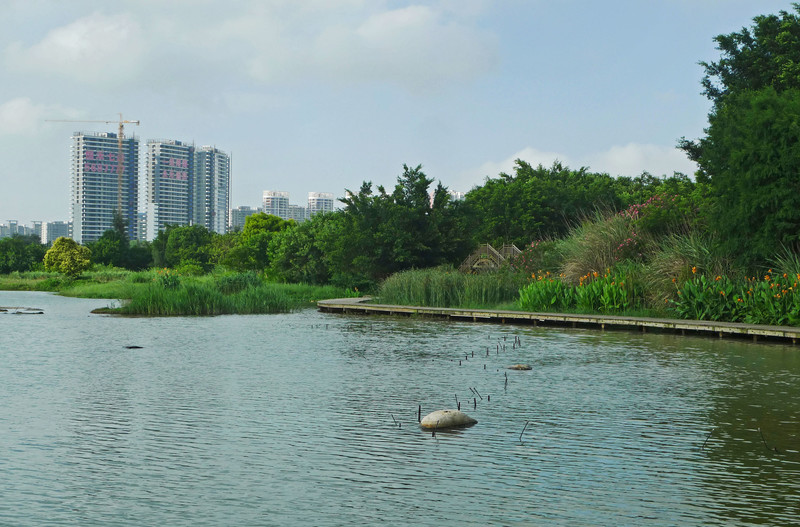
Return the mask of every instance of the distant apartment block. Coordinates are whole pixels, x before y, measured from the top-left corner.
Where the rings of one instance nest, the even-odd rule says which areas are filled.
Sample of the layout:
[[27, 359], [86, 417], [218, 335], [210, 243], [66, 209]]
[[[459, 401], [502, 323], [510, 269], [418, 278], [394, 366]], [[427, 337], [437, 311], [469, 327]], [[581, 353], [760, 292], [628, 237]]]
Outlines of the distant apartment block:
[[281, 191], [263, 191], [262, 209], [265, 213], [277, 216], [283, 219], [289, 219], [289, 193]]
[[41, 238], [42, 244], [51, 245], [54, 241], [60, 237], [71, 237], [71, 223], [60, 221], [50, 222], [42, 223]]
[[332, 212], [334, 209], [334, 196], [332, 193], [312, 192], [308, 192], [308, 218], [318, 213]]
[[193, 209], [192, 222], [197, 225], [202, 225], [211, 231], [221, 234], [226, 233], [230, 222], [230, 156], [214, 147], [208, 146], [203, 146], [195, 150], [194, 157], [193, 198], [192, 196]]
[[247, 217], [259, 212], [260, 212], [260, 209], [247, 206], [241, 206], [230, 211], [230, 229], [234, 231], [240, 230], [244, 227]]
[[290, 204], [288, 207], [288, 219], [292, 219], [298, 223], [300, 223], [306, 220], [308, 216], [308, 212], [307, 208], [298, 205]]
[[[138, 208], [139, 158], [139, 141], [137, 137], [126, 138], [119, 142], [116, 134], [108, 132], [75, 132], [72, 137], [71, 154], [71, 186], [70, 221], [72, 225], [72, 239], [82, 244], [98, 240], [105, 231], [111, 228], [114, 213], [120, 203], [122, 216], [129, 226], [135, 226]], [[135, 238], [134, 229], [130, 229], [129, 237]]]
[[146, 240], [154, 240], [160, 231], [168, 225], [187, 225], [191, 222], [193, 207], [193, 194], [192, 190], [194, 161], [193, 147], [176, 140], [148, 140], [146, 158]]
[[14, 220], [8, 220], [8, 224], [0, 224], [0, 238], [4, 238], [14, 236], [12, 235], [20, 234], [19, 229], [18, 222]]
[[175, 140], [148, 140], [146, 166], [147, 175], [146, 192], [146, 240], [152, 240], [168, 225], [201, 225], [214, 232], [222, 234], [227, 232], [230, 221], [230, 193], [231, 175], [229, 155], [215, 147], [207, 146], [198, 147]]

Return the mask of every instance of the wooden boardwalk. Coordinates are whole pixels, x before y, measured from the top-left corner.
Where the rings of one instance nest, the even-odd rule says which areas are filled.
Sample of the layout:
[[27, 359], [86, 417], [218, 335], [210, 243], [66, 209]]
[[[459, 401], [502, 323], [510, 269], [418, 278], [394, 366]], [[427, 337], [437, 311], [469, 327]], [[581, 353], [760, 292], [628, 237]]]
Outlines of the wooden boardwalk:
[[800, 338], [800, 327], [754, 325], [750, 324], [655, 318], [529, 312], [519, 311], [442, 308], [377, 304], [368, 303], [369, 297], [359, 298], [335, 299], [318, 301], [318, 308], [321, 312], [370, 315], [375, 314], [442, 318], [453, 320], [507, 324], [525, 324], [540, 326], [578, 327], [600, 329], [627, 329], [645, 332], [649, 330], [664, 332], [674, 332], [684, 334], [697, 334], [723, 338], [727, 337], [746, 338], [758, 341], [762, 339], [787, 342], [796, 344]]

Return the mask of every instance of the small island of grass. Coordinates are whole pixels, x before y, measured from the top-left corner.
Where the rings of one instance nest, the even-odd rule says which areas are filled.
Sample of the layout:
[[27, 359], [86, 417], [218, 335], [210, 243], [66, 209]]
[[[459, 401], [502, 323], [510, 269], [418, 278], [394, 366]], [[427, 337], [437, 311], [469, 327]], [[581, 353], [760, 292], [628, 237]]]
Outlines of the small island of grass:
[[120, 301], [119, 307], [98, 308], [95, 313], [143, 316], [169, 316], [284, 313], [307, 307], [314, 307], [317, 300], [353, 296], [353, 292], [336, 286], [276, 283], [267, 281], [260, 274], [252, 272], [236, 273], [214, 273], [202, 276], [182, 276], [172, 270], [166, 269], [134, 272], [121, 269], [107, 268], [84, 273], [80, 278], [71, 278], [48, 272], [11, 273], [0, 277], [0, 290], [52, 291], [65, 296], [89, 298], [116, 299]]

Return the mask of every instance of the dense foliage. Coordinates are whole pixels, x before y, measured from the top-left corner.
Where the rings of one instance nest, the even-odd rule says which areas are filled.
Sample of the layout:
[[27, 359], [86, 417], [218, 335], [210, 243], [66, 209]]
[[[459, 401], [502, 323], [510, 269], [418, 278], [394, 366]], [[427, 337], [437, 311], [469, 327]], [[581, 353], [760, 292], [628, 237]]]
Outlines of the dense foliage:
[[40, 243], [39, 237], [35, 236], [29, 236], [16, 235], [6, 238], [0, 239], [0, 273], [22, 272], [32, 270], [41, 265], [46, 250], [45, 246]]
[[[722, 55], [717, 62], [704, 63], [703, 91], [713, 104], [705, 137], [693, 141], [682, 139], [679, 146], [700, 166], [694, 180], [680, 173], [658, 178], [645, 172], [634, 178], [571, 169], [558, 162], [547, 168], [518, 160], [511, 174], [502, 173], [469, 191], [464, 201], [453, 201], [447, 189], [424, 173], [421, 166], [404, 166], [394, 188], [374, 187], [369, 180], [340, 200], [345, 207], [299, 224], [262, 213], [248, 217], [242, 231], [219, 235], [199, 226], [167, 226], [151, 244], [129, 244], [122, 218], [91, 247], [92, 264], [131, 269], [161, 268], [152, 285], [158, 294], [174, 301], [179, 295], [205, 306], [203, 312], [213, 313], [232, 296], [261, 288], [262, 281], [336, 285], [345, 289], [378, 291], [388, 301], [454, 306], [506, 303], [521, 289], [520, 305], [526, 309], [656, 313], [687, 317], [767, 323], [800, 323], [794, 277], [800, 278], [800, 19], [800, 4], [793, 4], [795, 12], [755, 17], [752, 28], [714, 38]], [[475, 247], [488, 242], [497, 247], [513, 243], [523, 250], [494, 275], [468, 276], [454, 270]], [[0, 274], [34, 269], [44, 249], [33, 240], [16, 237], [0, 241]], [[89, 249], [60, 240], [44, 257], [45, 268], [56, 269], [71, 280], [89, 266]], [[226, 276], [209, 293], [182, 281], [196, 275]]]
[[70, 278], [74, 278], [79, 276], [91, 267], [91, 252], [88, 247], [82, 246], [70, 238], [60, 237], [55, 241], [50, 249], [45, 253], [44, 260], [44, 266], [46, 270], [58, 272]]
[[[702, 81], [704, 93], [713, 103], [705, 136], [697, 141], [681, 140], [679, 144], [700, 167], [698, 181], [709, 183], [709, 197], [714, 205], [708, 209], [710, 227], [718, 233], [722, 249], [736, 254], [740, 266], [760, 265], [783, 245], [797, 248], [800, 215], [798, 205], [798, 156], [797, 145], [800, 123], [800, 19], [796, 13], [782, 11], [777, 15], [755, 16], [752, 27], [715, 38], [722, 57], [716, 62], [702, 63], [706, 74]], [[793, 3], [794, 10], [800, 14], [800, 5]]]

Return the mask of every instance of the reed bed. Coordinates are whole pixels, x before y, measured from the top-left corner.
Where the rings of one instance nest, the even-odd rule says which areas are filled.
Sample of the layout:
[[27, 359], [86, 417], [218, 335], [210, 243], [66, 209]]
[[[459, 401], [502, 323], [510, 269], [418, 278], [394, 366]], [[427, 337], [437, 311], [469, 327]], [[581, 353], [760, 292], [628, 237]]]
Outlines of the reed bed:
[[515, 302], [518, 297], [518, 291], [528, 280], [526, 276], [518, 273], [501, 272], [477, 274], [466, 274], [450, 269], [435, 268], [431, 269], [411, 270], [394, 274], [385, 280], [381, 285], [378, 292], [379, 302], [388, 304], [438, 307], [486, 308]]

